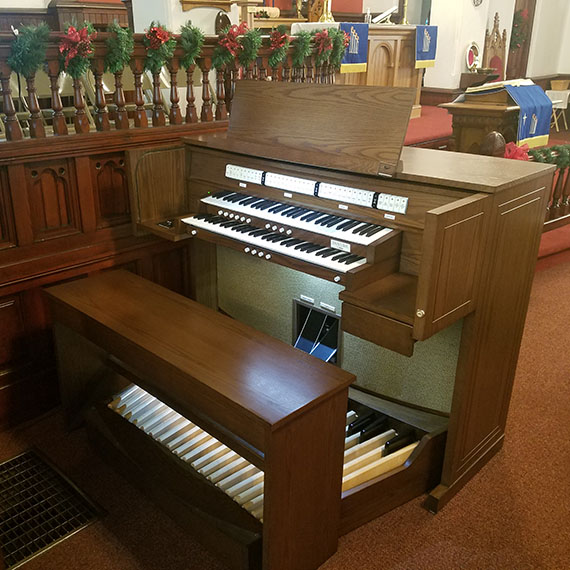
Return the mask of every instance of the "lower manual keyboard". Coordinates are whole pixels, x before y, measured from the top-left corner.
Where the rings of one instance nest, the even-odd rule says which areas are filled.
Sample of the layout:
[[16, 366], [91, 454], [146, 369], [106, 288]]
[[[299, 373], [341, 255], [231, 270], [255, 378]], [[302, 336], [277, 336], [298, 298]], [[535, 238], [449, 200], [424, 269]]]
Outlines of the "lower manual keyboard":
[[267, 229], [254, 226], [243, 222], [212, 214], [200, 214], [182, 219], [182, 221], [189, 226], [225, 236], [253, 246], [245, 248], [246, 252], [270, 259], [271, 252], [294, 258], [323, 267], [339, 273], [345, 273], [366, 263], [366, 259], [364, 257], [334, 248], [310, 242]]

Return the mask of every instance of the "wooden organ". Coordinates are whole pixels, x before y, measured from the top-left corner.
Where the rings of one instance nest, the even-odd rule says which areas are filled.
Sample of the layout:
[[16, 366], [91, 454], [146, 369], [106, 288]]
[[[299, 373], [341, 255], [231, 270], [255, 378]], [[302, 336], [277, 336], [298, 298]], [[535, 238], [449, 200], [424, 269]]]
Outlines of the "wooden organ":
[[[401, 147], [415, 93], [406, 89], [239, 82], [228, 131], [185, 140], [184, 146], [129, 152], [134, 231], [155, 233], [173, 241], [189, 239], [189, 275], [194, 302], [124, 272], [112, 272], [48, 289], [54, 317], [63, 403], [70, 426], [85, 416], [93, 438], [179, 521], [234, 568], [315, 569], [335, 551], [338, 536], [428, 490], [426, 506], [436, 513], [501, 446], [552, 167], [493, 158]], [[291, 301], [298, 297], [341, 318], [339, 366], [330, 365], [286, 344], [297, 333], [290, 328]]]

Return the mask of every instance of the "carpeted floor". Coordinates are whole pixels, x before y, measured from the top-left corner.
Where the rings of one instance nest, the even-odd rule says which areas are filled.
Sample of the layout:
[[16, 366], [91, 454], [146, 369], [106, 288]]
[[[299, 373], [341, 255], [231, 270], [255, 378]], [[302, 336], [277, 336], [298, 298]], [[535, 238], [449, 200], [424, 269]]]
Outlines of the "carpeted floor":
[[[504, 448], [438, 515], [433, 516], [421, 508], [419, 498], [356, 530], [341, 539], [338, 552], [322, 566], [322, 570], [358, 570], [399, 569], [405, 570], [472, 569], [562, 570], [570, 567], [570, 363], [568, 327], [570, 320], [570, 258], [536, 273], [519, 362]], [[108, 512], [101, 520], [26, 564], [27, 570], [224, 570], [222, 566], [90, 450], [83, 430], [64, 435], [60, 414], [56, 412], [28, 426], [0, 434], [0, 460], [6, 459], [30, 446], [36, 446]]]

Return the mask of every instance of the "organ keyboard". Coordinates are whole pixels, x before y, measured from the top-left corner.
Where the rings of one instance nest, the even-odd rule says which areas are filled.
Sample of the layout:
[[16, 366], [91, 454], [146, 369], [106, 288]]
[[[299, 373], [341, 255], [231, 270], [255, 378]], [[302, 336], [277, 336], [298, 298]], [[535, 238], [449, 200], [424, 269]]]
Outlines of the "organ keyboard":
[[[436, 512], [501, 448], [514, 373], [553, 166], [401, 147], [414, 94], [401, 89], [238, 82], [228, 133], [215, 132], [187, 139], [182, 147], [132, 150], [128, 154], [134, 230], [174, 241], [188, 240], [189, 291], [198, 305], [121, 271], [55, 287], [49, 293], [56, 323], [63, 402], [70, 424], [83, 408], [92, 439], [196, 536], [236, 568], [315, 570], [334, 551], [342, 534], [428, 490], [426, 507]], [[290, 340], [291, 297], [336, 312], [342, 329], [337, 368], [270, 337]], [[176, 185], [159, 192], [161, 175], [172, 164], [185, 163], [185, 174]], [[323, 291], [337, 296], [334, 302], [317, 298]], [[274, 311], [275, 323], [261, 318]], [[348, 388], [356, 371], [359, 385]], [[66, 356], [75, 352], [77, 366]], [[235, 320], [218, 314], [220, 308]]]

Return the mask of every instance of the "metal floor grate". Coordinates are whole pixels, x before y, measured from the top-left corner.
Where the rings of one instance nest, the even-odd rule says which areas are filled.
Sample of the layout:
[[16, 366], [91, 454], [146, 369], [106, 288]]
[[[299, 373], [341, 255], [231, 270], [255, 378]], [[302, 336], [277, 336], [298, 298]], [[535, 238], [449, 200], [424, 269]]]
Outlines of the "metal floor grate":
[[28, 451], [16, 457], [0, 464], [0, 546], [6, 567], [14, 568], [93, 522], [98, 517], [99, 509], [60, 473], [36, 453], [32, 451]]

